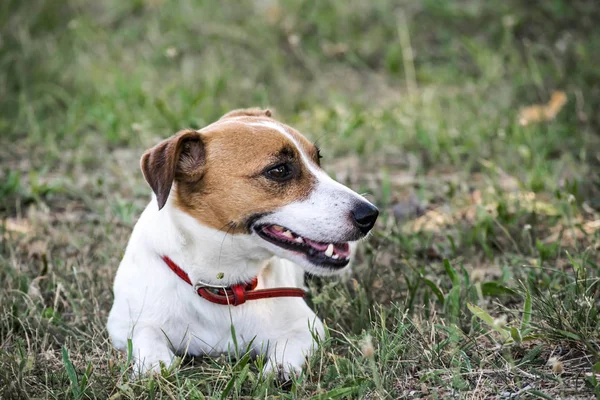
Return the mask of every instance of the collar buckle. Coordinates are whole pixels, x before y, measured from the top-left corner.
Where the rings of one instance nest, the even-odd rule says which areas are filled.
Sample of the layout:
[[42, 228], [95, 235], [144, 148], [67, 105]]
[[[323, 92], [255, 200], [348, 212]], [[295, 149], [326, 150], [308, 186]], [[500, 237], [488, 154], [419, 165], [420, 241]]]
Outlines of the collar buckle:
[[215, 290], [217, 291], [219, 290], [224, 291], [229, 287], [227, 286], [210, 284], [202, 281], [197, 281], [193, 286], [194, 291], [198, 292], [198, 290], [203, 289], [211, 290], [211, 291]]

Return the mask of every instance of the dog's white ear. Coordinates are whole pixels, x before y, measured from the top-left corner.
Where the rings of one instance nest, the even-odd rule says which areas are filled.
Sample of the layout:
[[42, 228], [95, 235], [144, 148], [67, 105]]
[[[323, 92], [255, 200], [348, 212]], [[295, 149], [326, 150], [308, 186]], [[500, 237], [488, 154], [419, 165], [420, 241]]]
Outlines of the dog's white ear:
[[193, 130], [184, 130], [146, 151], [141, 160], [141, 168], [144, 176], [157, 198], [159, 210], [163, 208], [168, 198], [174, 180], [180, 180], [188, 182], [193, 182], [201, 179], [205, 168], [205, 149], [201, 134]]
[[271, 109], [263, 109], [255, 107], [256, 108], [238, 109], [229, 112], [221, 117], [220, 119], [224, 119], [234, 117], [246, 116], [267, 117], [271, 118], [272, 114]]

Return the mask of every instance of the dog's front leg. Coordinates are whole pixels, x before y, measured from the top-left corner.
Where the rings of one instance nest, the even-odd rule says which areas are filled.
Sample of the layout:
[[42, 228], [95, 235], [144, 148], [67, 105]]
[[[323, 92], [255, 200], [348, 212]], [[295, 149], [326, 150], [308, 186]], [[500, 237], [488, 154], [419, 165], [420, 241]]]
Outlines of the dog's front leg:
[[277, 326], [273, 326], [270, 337], [262, 343], [267, 343], [267, 353], [268, 360], [263, 370], [265, 374], [277, 373], [279, 378], [283, 380], [289, 380], [292, 375], [296, 375], [300, 373], [307, 357], [313, 354], [317, 348], [316, 338], [324, 339], [324, 328], [320, 319], [305, 305], [307, 312], [300, 313], [300, 315], [291, 315], [282, 320]]
[[142, 328], [136, 328], [132, 336], [132, 344], [133, 350], [132, 355], [134, 363], [133, 375], [142, 375], [151, 372], [160, 372], [161, 367], [161, 363], [168, 368], [171, 364], [175, 354], [170, 350], [168, 340], [165, 335], [160, 329], [152, 327], [144, 327]]

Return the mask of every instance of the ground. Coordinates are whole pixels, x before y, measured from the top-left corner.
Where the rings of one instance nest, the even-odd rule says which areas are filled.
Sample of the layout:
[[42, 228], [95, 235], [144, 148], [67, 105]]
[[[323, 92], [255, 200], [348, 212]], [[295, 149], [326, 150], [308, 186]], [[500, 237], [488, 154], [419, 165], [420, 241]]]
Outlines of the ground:
[[[600, 398], [600, 68], [600, 6], [593, 0], [556, 0], [365, 1], [261, 0], [234, 2], [178, 0], [93, 1], [7, 0], [0, 7], [0, 398], [319, 398]], [[180, 366], [143, 380], [130, 380], [128, 357], [112, 350], [104, 324], [112, 301], [111, 283], [132, 227], [151, 194], [137, 164], [143, 150], [182, 128], [204, 126], [231, 109], [251, 106], [272, 107], [276, 116], [320, 143], [325, 170], [376, 203], [383, 212], [373, 233], [363, 245], [350, 278], [310, 279], [310, 303], [327, 324], [328, 336], [301, 376], [286, 385], [260, 375], [260, 363], [238, 348], [238, 356], [218, 359], [183, 359]]]

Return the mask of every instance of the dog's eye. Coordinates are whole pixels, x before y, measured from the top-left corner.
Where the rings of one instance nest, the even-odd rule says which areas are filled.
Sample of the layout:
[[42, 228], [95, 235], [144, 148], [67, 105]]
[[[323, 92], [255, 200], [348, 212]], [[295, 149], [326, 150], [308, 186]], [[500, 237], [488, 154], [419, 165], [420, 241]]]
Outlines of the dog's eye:
[[289, 179], [291, 176], [291, 170], [289, 166], [285, 164], [281, 164], [279, 165], [274, 167], [266, 171], [266, 176], [271, 179], [278, 181], [283, 181]]

